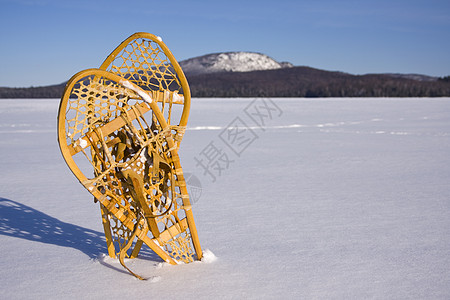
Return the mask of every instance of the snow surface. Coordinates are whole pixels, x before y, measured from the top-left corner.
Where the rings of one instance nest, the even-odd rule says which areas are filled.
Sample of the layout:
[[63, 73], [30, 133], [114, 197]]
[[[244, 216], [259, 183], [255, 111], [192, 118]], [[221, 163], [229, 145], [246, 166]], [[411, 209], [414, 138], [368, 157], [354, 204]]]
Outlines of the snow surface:
[[[180, 154], [184, 171], [195, 175], [201, 195], [192, 206], [201, 243], [206, 254], [204, 262], [173, 266], [166, 264], [146, 247], [140, 258], [125, 262], [133, 271], [150, 279], [144, 282], [136, 279], [123, 269], [118, 261], [107, 257], [98, 205], [93, 203], [92, 197], [72, 175], [59, 152], [56, 139], [56, 118], [59, 100], [0, 100], [1, 191], [0, 196], [0, 271], [2, 299], [102, 299], [106, 298], [217, 299], [450, 299], [450, 98], [436, 99], [272, 99], [193, 99], [188, 129], [182, 142]], [[213, 144], [221, 155], [222, 170], [212, 169], [215, 180], [199, 166], [198, 159]]]

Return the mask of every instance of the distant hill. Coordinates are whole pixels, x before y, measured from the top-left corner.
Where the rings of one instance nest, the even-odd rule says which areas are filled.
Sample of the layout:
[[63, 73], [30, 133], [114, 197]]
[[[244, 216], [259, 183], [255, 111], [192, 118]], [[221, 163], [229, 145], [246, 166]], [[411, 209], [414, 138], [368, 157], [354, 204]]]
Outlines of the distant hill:
[[397, 78], [402, 78], [415, 80], [420, 81], [436, 81], [440, 79], [437, 77], [430, 76], [418, 74], [408, 74], [390, 73], [386, 73], [381, 75], [386, 75]]
[[226, 52], [222, 53], [218, 53], [210, 54], [185, 60], [179, 63], [186, 75], [195, 75], [208, 73], [229, 72], [245, 72], [265, 70], [278, 69], [290, 67], [294, 67], [291, 63], [285, 62], [278, 62], [264, 54], [251, 52]]
[[[304, 66], [294, 66], [287, 62], [278, 62], [266, 55], [260, 53], [246, 52], [226, 52], [206, 55], [185, 60], [180, 62], [188, 80], [193, 97], [445, 97], [450, 97], [450, 82], [449, 77], [441, 78], [417, 74], [397, 74], [393, 73], [379, 74], [354, 75], [346, 73], [322, 70]], [[66, 83], [41, 87], [19, 88], [0, 87], [0, 98], [60, 98]]]

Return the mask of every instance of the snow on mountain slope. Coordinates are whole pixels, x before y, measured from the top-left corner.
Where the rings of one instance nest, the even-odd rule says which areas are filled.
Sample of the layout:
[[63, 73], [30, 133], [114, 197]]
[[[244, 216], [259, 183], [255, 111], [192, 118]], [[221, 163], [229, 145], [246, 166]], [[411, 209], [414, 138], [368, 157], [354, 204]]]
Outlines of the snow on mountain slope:
[[193, 74], [223, 72], [244, 72], [260, 70], [280, 69], [281, 68], [292, 67], [293, 65], [287, 62], [278, 62], [264, 54], [251, 52], [226, 52], [220, 53], [210, 54], [189, 59], [180, 62], [180, 64], [185, 73]]

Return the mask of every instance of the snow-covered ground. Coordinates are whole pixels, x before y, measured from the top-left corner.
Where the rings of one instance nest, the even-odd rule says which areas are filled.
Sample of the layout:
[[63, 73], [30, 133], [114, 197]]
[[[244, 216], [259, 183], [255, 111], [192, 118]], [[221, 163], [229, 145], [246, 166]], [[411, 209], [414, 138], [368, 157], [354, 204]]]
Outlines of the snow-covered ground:
[[207, 299], [450, 299], [450, 99], [193, 99], [191, 115], [180, 154], [184, 171], [191, 174], [189, 182], [195, 203], [193, 209], [202, 247], [211, 251], [210, 261], [169, 267], [147, 249], [139, 259], [126, 262], [132, 270], [151, 279], [143, 282], [128, 274], [117, 261], [107, 257], [98, 207], [65, 165], [56, 142], [56, 117], [59, 100], [0, 100], [0, 254], [1, 299], [102, 299], [108, 298]]

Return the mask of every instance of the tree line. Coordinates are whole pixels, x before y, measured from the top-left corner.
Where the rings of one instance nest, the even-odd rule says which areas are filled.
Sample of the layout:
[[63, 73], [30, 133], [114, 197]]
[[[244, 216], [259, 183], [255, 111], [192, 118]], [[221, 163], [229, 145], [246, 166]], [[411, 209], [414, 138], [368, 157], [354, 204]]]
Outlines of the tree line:
[[[186, 74], [191, 90], [192, 97], [450, 97], [450, 76], [444, 77], [431, 81], [423, 81], [385, 74], [352, 75], [346, 73], [325, 71], [307, 67], [294, 67], [282, 69], [247, 72], [229, 72], [193, 75]], [[60, 98], [64, 90], [65, 83], [57, 85], [25, 88], [10, 88], [0, 87], [0, 98]]]
[[331, 72], [305, 67], [296, 67], [292, 68], [242, 73], [227, 73], [205, 74], [190, 77], [189, 82], [192, 93], [195, 97], [439, 97], [450, 96], [450, 81], [445, 78], [433, 81], [422, 81], [392, 76], [387, 74], [353, 75], [340, 72]]
[[0, 87], [0, 98], [60, 98], [62, 95], [65, 87], [65, 83], [61, 84], [48, 86], [37, 87], [21, 88], [16, 88]]

